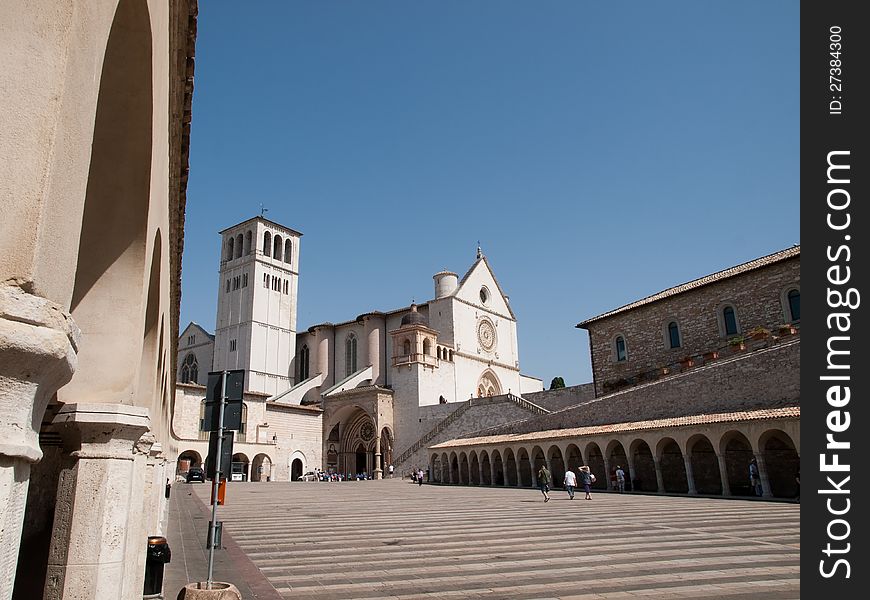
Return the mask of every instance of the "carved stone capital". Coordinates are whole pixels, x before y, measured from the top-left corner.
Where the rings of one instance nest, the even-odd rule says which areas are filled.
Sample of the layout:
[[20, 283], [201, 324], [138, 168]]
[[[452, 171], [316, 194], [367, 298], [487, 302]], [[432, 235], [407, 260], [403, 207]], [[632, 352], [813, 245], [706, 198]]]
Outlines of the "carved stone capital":
[[0, 455], [35, 462], [43, 457], [38, 442], [38, 433], [46, 406], [57, 390], [71, 379], [77, 365], [77, 350], [81, 333], [69, 314], [60, 306], [43, 298], [28, 293], [16, 286], [0, 285], [0, 441]]
[[65, 448], [74, 456], [80, 459], [95, 458], [133, 460], [137, 454], [147, 454], [153, 442], [146, 439], [144, 443], [147, 448], [140, 445], [145, 434], [149, 431], [150, 421], [147, 409], [141, 407], [119, 404], [91, 403], [65, 404], [60, 410], [53, 422], [63, 438]]

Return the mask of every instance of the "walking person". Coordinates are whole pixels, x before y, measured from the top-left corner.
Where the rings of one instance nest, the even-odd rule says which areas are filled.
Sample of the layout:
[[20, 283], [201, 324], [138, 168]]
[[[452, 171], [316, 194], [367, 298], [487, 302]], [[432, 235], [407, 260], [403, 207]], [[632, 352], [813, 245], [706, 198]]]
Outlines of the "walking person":
[[616, 479], [618, 491], [622, 494], [625, 490], [625, 473], [621, 466], [617, 465], [615, 475], [616, 473]]
[[567, 469], [565, 473], [564, 481], [564, 485], [567, 492], [570, 500], [574, 499], [575, 492], [575, 488], [577, 484], [577, 479], [575, 473], [571, 469]]
[[589, 466], [584, 465], [580, 467], [579, 474], [580, 482], [584, 488], [586, 500], [591, 500], [591, 486], [593, 482], [593, 477], [590, 470]]
[[389, 478], [393, 478], [394, 468], [394, 467], [391, 463], [388, 468], [389, 476]]
[[761, 497], [763, 493], [759, 471], [757, 463], [757, 459], [753, 457], [749, 465], [750, 484], [755, 495]]
[[418, 486], [422, 486], [423, 481], [424, 473], [422, 469], [418, 469], [417, 474], [416, 473]]
[[546, 465], [542, 465], [537, 474], [538, 485], [544, 497], [544, 503], [548, 502], [550, 499], [549, 494], [551, 478], [550, 472], [547, 470]]

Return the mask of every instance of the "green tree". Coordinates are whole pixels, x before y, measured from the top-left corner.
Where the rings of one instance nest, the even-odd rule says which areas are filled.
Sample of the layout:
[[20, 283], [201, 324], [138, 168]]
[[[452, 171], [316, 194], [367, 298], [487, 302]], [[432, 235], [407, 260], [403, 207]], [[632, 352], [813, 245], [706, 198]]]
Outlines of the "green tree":
[[552, 379], [549, 389], [552, 390], [561, 388], [565, 388], [566, 386], [562, 377], [557, 376]]

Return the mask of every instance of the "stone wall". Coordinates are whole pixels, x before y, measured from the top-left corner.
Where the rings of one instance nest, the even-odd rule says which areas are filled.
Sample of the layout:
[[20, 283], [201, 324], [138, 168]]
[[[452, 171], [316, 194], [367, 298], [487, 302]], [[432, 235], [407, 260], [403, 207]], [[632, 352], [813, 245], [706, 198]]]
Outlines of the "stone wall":
[[523, 398], [550, 411], [555, 411], [575, 405], [595, 397], [594, 384], [590, 383], [583, 384], [552, 390], [545, 390], [537, 392], [523, 394]]
[[[676, 365], [685, 357], [698, 355], [715, 350], [727, 350], [729, 335], [725, 334], [720, 314], [726, 305], [734, 307], [739, 332], [744, 334], [756, 326], [763, 326], [775, 332], [779, 324], [790, 321], [784, 296], [788, 289], [800, 289], [800, 259], [799, 255], [660, 300], [588, 324], [594, 381], [597, 396], [616, 389], [615, 385], [626, 386], [640, 382], [638, 376], [669, 365]], [[681, 345], [671, 349], [667, 334], [667, 326], [672, 320], [678, 323]], [[615, 339], [619, 334], [625, 337], [627, 360], [616, 361]]]
[[712, 363], [647, 384], [585, 401], [578, 405], [560, 411], [481, 431], [479, 435], [515, 434], [576, 427], [684, 416], [750, 410], [800, 404], [800, 338], [796, 338], [753, 351], [724, 358]]

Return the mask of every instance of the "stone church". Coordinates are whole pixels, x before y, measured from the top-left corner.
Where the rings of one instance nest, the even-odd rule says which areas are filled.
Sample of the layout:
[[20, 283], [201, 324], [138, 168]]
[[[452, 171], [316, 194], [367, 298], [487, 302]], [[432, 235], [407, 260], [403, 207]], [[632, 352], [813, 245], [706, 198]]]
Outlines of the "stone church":
[[[407, 451], [467, 399], [508, 399], [505, 406], [484, 411], [464, 417], [471, 427], [496, 425], [537, 412], [521, 395], [543, 390], [541, 380], [520, 373], [515, 313], [481, 249], [463, 277], [447, 270], [434, 274], [433, 300], [386, 311], [369, 310], [352, 319], [333, 323], [319, 323], [299, 332], [296, 319], [301, 233], [257, 216], [220, 232], [222, 239], [216, 329], [213, 336], [197, 323], [190, 323], [178, 339], [176, 430], [188, 443], [179, 468], [202, 461], [207, 445], [207, 432], [198, 431], [206, 372], [240, 368], [246, 371], [246, 423], [237, 440], [234, 468], [243, 479], [295, 479], [307, 470], [317, 468], [345, 473], [365, 472], [378, 479], [390, 464], [408, 462]], [[253, 437], [250, 423], [257, 422]]]

